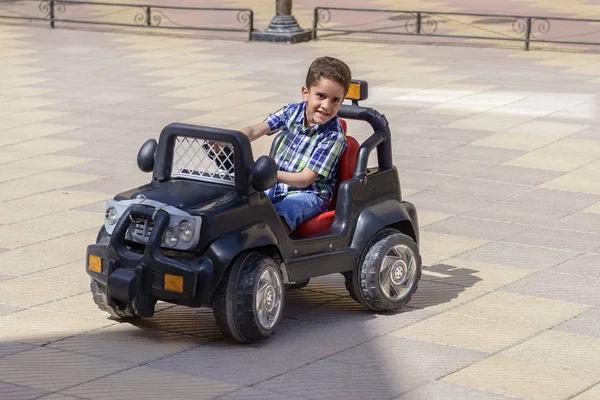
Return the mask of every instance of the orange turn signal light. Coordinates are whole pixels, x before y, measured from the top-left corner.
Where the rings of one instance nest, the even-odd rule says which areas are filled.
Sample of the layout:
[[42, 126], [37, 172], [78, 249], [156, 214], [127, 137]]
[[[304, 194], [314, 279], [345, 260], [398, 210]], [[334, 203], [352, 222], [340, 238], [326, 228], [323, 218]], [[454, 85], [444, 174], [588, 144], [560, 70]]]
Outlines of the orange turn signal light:
[[102, 272], [102, 259], [99, 257], [95, 255], [89, 255], [88, 262], [88, 269], [95, 272], [100, 273]]
[[164, 290], [180, 293], [183, 293], [183, 276], [173, 275], [169, 274], [165, 274], [164, 277]]
[[356, 101], [360, 101], [364, 100], [368, 98], [368, 85], [366, 81], [358, 80], [352, 80], [348, 91], [345, 98], [351, 100]]

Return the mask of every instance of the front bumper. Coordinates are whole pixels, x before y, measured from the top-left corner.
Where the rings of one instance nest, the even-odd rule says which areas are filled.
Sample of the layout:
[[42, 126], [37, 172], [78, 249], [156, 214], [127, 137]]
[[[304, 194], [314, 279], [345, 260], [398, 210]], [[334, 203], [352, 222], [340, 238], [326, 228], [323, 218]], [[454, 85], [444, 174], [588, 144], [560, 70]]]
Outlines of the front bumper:
[[[92, 244], [87, 247], [86, 270], [92, 278], [106, 285], [108, 304], [131, 303], [139, 316], [153, 316], [154, 306], [157, 300], [192, 306], [200, 306], [208, 300], [213, 288], [213, 265], [210, 259], [206, 257], [189, 258], [182, 261], [165, 256], [161, 247], [162, 237], [169, 224], [169, 214], [162, 210], [157, 211], [143, 206], [135, 205], [128, 208], [117, 223], [107, 243]], [[137, 217], [154, 218], [154, 226], [143, 254], [134, 253], [125, 246], [125, 236], [133, 218]], [[101, 258], [100, 266], [90, 269], [90, 255]]]

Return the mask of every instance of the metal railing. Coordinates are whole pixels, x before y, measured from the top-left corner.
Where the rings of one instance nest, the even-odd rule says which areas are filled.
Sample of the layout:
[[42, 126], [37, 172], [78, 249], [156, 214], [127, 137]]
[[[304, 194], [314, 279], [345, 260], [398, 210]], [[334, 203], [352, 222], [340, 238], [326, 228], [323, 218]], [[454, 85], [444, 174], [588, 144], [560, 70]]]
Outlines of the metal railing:
[[[251, 34], [254, 28], [253, 13], [252, 9], [238, 8], [223, 8], [189, 7], [129, 3], [115, 3], [91, 1], [61, 0], [17, 0], [0, 2], [0, 19], [8, 19], [38, 21], [48, 21], [51, 28], [55, 28], [57, 23], [65, 23], [88, 24], [125, 27], [138, 27], [183, 30], [232, 32], [248, 32], [248, 40], [251, 40]], [[195, 21], [199, 19], [189, 17], [190, 12], [211, 12], [220, 13], [237, 12], [234, 22], [239, 26], [200, 26], [189, 23], [176, 21], [175, 13], [182, 20]], [[93, 9], [100, 6], [105, 12], [99, 13]], [[122, 21], [123, 13], [132, 22]], [[71, 9], [75, 10], [72, 16], [65, 17]], [[38, 7], [30, 6], [35, 3]]]
[[[357, 33], [383, 35], [404, 35], [424, 37], [494, 40], [524, 42], [524, 49], [529, 51], [531, 42], [570, 45], [600, 45], [600, 25], [592, 26], [600, 23], [600, 19], [585, 19], [494, 14], [446, 12], [437, 12], [329, 7], [316, 7], [314, 11], [313, 28], [313, 39], [317, 38], [317, 32], [334, 32], [348, 34]], [[389, 18], [371, 21], [363, 17], [361, 22], [352, 26], [372, 26], [364, 29], [353, 29], [346, 27], [326, 26], [331, 22], [333, 10], [342, 13], [350, 12], [394, 14]], [[570, 27], [563, 29], [563, 36], [550, 37], [551, 26], [558, 22], [568, 23]], [[568, 39], [583, 36], [590, 36], [595, 37], [595, 41], [577, 41]], [[455, 33], [465, 29], [473, 34], [463, 34]], [[393, 25], [386, 25], [390, 20]], [[577, 23], [577, 29], [573, 28]]]

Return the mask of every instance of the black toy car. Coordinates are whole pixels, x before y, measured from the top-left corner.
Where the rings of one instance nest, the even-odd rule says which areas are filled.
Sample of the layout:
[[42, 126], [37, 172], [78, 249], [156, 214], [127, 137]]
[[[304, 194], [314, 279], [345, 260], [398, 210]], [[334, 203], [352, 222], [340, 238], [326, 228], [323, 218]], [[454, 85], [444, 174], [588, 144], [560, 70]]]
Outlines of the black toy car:
[[[174, 123], [162, 129], [158, 143], [153, 138], [145, 143], [138, 154], [138, 166], [145, 172], [153, 172], [152, 181], [146, 185], [124, 192], [107, 202], [104, 225], [98, 234], [97, 243], [87, 246], [86, 271], [91, 277], [91, 290], [96, 304], [116, 318], [152, 317], [157, 300], [193, 307], [212, 306], [219, 330], [241, 342], [251, 342], [271, 337], [281, 319], [286, 287], [302, 287], [313, 277], [342, 272], [351, 297], [373, 311], [395, 310], [407, 303], [416, 290], [421, 273], [417, 214], [414, 205], [402, 200], [397, 169], [393, 166], [390, 131], [386, 117], [373, 109], [359, 106], [358, 101], [367, 97], [367, 82], [354, 80], [348, 97], [354, 104], [341, 106], [338, 114], [340, 118], [366, 121], [373, 129], [372, 135], [360, 145], [350, 135], [339, 168], [340, 180], [333, 203], [333, 209], [304, 222], [289, 238], [270, 200], [263, 192], [276, 181], [276, 167], [272, 156], [263, 156], [254, 161], [248, 137], [238, 131]], [[377, 167], [367, 168], [369, 154], [377, 149]], [[282, 138], [276, 137], [270, 150], [274, 152]]]

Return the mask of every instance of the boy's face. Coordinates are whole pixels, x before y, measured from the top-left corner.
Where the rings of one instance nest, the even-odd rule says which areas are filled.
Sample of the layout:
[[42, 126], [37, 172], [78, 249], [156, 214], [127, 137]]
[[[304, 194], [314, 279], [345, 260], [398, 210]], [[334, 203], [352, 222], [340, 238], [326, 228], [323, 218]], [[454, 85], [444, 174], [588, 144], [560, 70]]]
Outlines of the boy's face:
[[308, 126], [316, 124], [320, 125], [326, 123], [336, 115], [344, 99], [345, 94], [344, 89], [339, 83], [329, 79], [321, 78], [317, 83], [308, 88], [302, 87], [302, 99], [307, 102], [306, 109], [306, 122]]

